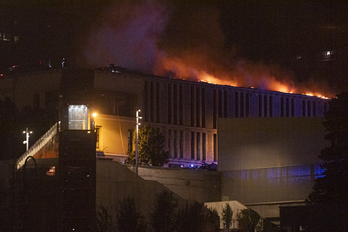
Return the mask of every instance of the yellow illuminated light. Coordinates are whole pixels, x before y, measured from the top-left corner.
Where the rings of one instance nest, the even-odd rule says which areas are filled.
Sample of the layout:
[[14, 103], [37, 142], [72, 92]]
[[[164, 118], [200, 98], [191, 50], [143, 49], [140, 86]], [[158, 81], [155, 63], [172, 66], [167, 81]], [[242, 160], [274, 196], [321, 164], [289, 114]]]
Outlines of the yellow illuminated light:
[[92, 114], [94, 118], [95, 117], [97, 116], [97, 113], [94, 113]]

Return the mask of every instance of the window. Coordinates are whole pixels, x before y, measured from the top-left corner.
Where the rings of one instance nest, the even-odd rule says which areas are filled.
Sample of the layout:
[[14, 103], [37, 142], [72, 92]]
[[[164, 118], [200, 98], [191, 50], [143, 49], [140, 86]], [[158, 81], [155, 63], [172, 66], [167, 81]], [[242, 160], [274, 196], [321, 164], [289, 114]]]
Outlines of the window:
[[87, 130], [88, 128], [88, 115], [87, 106], [85, 105], [69, 105], [68, 110], [68, 129], [73, 130]]
[[205, 160], [206, 160], [206, 133], [202, 133], [202, 159]]
[[180, 158], [183, 158], [183, 131], [180, 131], [180, 142], [179, 140], [180, 146]]
[[196, 146], [197, 151], [196, 154], [197, 152], [196, 156], [197, 155], [196, 159], [199, 160], [200, 160], [200, 134], [198, 131], [196, 135], [197, 137], [196, 142]]
[[[128, 130], [128, 152], [132, 152], [133, 150], [133, 130]], [[100, 141], [98, 140], [99, 138], [99, 129], [101, 128], [97, 128], [97, 141]]]
[[215, 133], [213, 136], [213, 149], [214, 161], [217, 161], [217, 136]]
[[195, 145], [194, 141], [195, 139], [195, 135], [194, 137], [195, 133], [193, 132], [191, 132], [191, 159], [194, 159], [195, 155], [194, 152], [195, 154]]

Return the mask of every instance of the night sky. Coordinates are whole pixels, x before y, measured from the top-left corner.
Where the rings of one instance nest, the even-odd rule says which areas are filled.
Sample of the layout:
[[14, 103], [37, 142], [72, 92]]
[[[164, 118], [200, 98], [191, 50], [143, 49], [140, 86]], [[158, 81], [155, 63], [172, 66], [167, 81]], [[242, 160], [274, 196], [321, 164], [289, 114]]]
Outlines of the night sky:
[[[329, 1], [317, 3], [302, 3], [298, 1], [241, 1], [195, 1], [172, 0], [160, 1], [153, 0], [141, 1], [111, 0], [97, 1], [93, 0], [68, 2], [56, 0], [48, 4], [41, 1], [33, 1], [30, 5], [21, 0], [4, 8], [14, 11], [21, 25], [19, 29], [25, 39], [26, 56], [33, 60], [54, 60], [58, 66], [61, 57], [66, 57], [68, 64], [91, 68], [105, 66], [109, 63], [144, 72], [163, 76], [172, 75], [181, 78], [199, 79], [203, 76], [212, 76], [222, 79], [228, 79], [244, 86], [270, 89], [269, 83], [265, 83], [266, 76], [296, 88], [314, 88], [321, 89], [325, 92], [336, 92], [348, 89], [347, 74], [348, 48], [346, 40], [348, 32], [348, 3]], [[324, 62], [321, 55], [327, 51], [332, 51], [334, 56]]]

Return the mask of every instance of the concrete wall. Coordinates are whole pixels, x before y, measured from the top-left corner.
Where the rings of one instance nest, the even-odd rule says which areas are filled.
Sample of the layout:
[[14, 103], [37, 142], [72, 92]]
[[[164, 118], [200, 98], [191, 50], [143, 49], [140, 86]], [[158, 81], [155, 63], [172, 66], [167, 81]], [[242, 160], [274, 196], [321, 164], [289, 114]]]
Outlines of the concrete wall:
[[[143, 215], [147, 217], [152, 212], [154, 200], [156, 195], [163, 192], [164, 190], [171, 191], [156, 181], [145, 180], [127, 168], [127, 166], [108, 160], [97, 160], [96, 193], [96, 204], [106, 206], [109, 210], [109, 212], [114, 219], [116, 215], [116, 210], [120, 201], [121, 201], [127, 197], [134, 197], [136, 205]], [[174, 193], [173, 196], [180, 201], [178, 201], [180, 207], [184, 207], [187, 201], [184, 200]]]
[[220, 201], [221, 193], [221, 178], [219, 172], [201, 170], [185, 169], [173, 169], [154, 167], [139, 167], [138, 172], [141, 177], [147, 180], [154, 180], [162, 184], [169, 189], [177, 194], [184, 199], [191, 199], [195, 200], [199, 202], [203, 202]]
[[320, 163], [318, 156], [321, 150], [329, 144], [324, 138], [325, 130], [322, 124], [323, 118], [315, 117], [295, 117], [293, 118], [249, 118], [227, 119], [219, 119], [218, 129], [219, 145], [219, 163], [218, 170], [222, 172], [226, 171], [289, 166]]
[[307, 117], [299, 118], [259, 118], [220, 119], [218, 124], [219, 138], [219, 162], [218, 171], [221, 171], [221, 180], [222, 184], [221, 191], [222, 199], [227, 200], [236, 200], [260, 213], [265, 218], [279, 217], [279, 205], [290, 205], [303, 203], [312, 189], [315, 179], [322, 176], [323, 170], [320, 166], [321, 161], [318, 157], [320, 151], [328, 145], [328, 142], [324, 140], [325, 131], [322, 124], [323, 118]]

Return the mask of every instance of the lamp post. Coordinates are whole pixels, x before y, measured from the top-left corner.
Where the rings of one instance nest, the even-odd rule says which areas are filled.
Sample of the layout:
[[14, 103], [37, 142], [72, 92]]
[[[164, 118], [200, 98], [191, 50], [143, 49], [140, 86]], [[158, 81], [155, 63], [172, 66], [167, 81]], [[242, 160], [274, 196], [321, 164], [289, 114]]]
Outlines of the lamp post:
[[138, 136], [139, 132], [138, 134], [139, 124], [140, 126], [139, 120], [143, 118], [139, 116], [139, 114], [141, 111], [139, 108], [136, 112], [136, 148], [135, 146], [136, 150], [136, 173], [138, 176], [138, 165], [139, 161], [138, 146], [139, 139]]
[[28, 135], [34, 132], [28, 130], [28, 127], [26, 127], [26, 131], [23, 131], [23, 134], [26, 134], [26, 140], [22, 142], [24, 143], [22, 144], [26, 144], [26, 151], [28, 151], [29, 147], [29, 138], [30, 136]]

